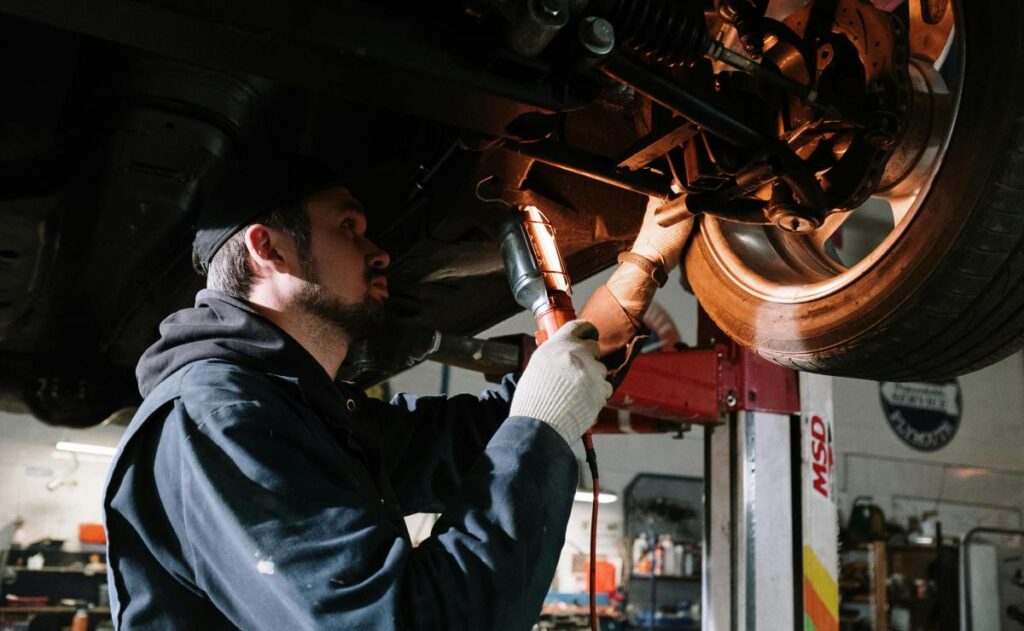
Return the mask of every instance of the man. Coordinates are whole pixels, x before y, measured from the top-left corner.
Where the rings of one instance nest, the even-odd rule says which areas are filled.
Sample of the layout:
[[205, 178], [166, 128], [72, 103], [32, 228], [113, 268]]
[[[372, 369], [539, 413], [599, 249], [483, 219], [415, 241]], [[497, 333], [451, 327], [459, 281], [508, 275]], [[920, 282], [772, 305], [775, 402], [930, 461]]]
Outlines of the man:
[[[518, 383], [510, 376], [498, 388], [479, 397], [397, 397], [388, 405], [334, 379], [352, 341], [369, 332], [387, 297], [387, 255], [365, 237], [366, 217], [358, 201], [325, 170], [304, 160], [272, 158], [231, 177], [201, 217], [193, 257], [209, 279], [194, 308], [177, 312], [162, 323], [160, 340], [142, 357], [137, 371], [144, 402], [125, 435], [111, 469], [105, 498], [110, 592], [114, 624], [123, 629], [530, 629], [555, 569], [578, 479], [571, 445], [592, 423], [611, 391], [589, 323], [569, 323], [536, 352]], [[402, 516], [426, 511], [443, 511], [430, 539], [413, 549]], [[648, 220], [645, 224], [669, 250], [667, 267], [678, 262], [679, 230], [665, 231]], [[632, 335], [638, 318], [635, 290], [616, 309]], [[623, 275], [648, 277], [642, 262]]]

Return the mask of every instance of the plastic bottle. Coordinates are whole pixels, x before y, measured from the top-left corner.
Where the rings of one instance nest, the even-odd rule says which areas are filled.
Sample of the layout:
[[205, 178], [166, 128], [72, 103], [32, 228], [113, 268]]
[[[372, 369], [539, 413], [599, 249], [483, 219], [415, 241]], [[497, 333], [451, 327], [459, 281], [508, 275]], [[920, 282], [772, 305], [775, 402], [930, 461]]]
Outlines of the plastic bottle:
[[78, 609], [73, 617], [70, 629], [73, 631], [88, 631], [89, 627], [89, 618], [87, 610], [83, 609]]
[[642, 533], [634, 540], [632, 548], [632, 566], [635, 570], [641, 565], [641, 560], [648, 549], [648, 543], [646, 533]]
[[687, 576], [693, 576], [696, 572], [696, 550], [693, 546], [687, 545], [685, 549], [683, 573]]
[[673, 553], [674, 565], [676, 569], [676, 573], [679, 575], [686, 575], [684, 563], [684, 547], [681, 543], [674, 546]]
[[654, 545], [654, 556], [653, 575], [659, 575], [663, 574], [664, 562], [663, 547], [659, 545]]
[[27, 558], [27, 569], [32, 570], [39, 570], [44, 567], [45, 559], [43, 554], [39, 552]]
[[647, 575], [652, 573], [652, 556], [650, 552], [644, 552], [639, 562], [635, 567], [634, 572], [638, 574], [642, 574]]
[[663, 574], [673, 576], [679, 575], [680, 570], [679, 566], [675, 563], [674, 544], [670, 534], [664, 534], [659, 541], [659, 545], [662, 549], [662, 556], [664, 563]]

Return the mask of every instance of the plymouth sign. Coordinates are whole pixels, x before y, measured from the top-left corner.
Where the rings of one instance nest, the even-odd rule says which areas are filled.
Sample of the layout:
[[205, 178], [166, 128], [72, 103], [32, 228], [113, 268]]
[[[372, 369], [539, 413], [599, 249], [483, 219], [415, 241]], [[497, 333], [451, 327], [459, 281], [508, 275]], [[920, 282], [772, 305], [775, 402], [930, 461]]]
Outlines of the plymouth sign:
[[958, 380], [940, 383], [906, 383], [880, 382], [880, 395], [882, 406], [891, 427], [902, 440], [913, 448], [924, 451], [932, 451], [942, 448], [951, 441], [960, 426], [962, 402], [961, 390]]

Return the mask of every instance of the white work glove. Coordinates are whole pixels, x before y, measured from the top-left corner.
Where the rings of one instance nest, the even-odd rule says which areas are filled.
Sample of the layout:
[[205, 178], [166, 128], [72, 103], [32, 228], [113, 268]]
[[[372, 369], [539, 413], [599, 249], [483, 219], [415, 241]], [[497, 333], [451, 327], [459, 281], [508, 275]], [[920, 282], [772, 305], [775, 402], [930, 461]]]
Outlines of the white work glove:
[[576, 441], [595, 423], [597, 415], [614, 389], [606, 380], [606, 367], [596, 359], [598, 355], [597, 331], [591, 323], [581, 320], [574, 320], [564, 325], [534, 352], [518, 383], [512, 400], [509, 416], [523, 416], [535, 418], [550, 425], [571, 445]]
[[654, 214], [656, 209], [663, 204], [663, 200], [651, 198], [648, 203], [640, 230], [631, 249], [633, 253], [640, 255], [654, 262], [660, 261], [664, 266], [666, 274], [672, 271], [679, 265], [682, 249], [689, 236], [693, 226], [693, 218], [677, 222], [667, 227], [660, 226], [655, 219]]

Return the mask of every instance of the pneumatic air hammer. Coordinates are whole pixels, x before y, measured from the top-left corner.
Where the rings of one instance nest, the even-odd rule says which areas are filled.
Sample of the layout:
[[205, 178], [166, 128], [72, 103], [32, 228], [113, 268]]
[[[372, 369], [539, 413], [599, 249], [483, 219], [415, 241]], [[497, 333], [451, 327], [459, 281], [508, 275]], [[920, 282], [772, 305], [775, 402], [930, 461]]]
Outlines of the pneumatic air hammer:
[[[555, 334], [562, 325], [577, 318], [571, 299], [571, 283], [555, 239], [554, 229], [539, 209], [534, 206], [528, 206], [515, 211], [512, 218], [504, 224], [501, 234], [501, 251], [512, 291], [517, 303], [533, 313], [538, 328], [536, 338], [538, 346]], [[598, 506], [599, 478], [591, 433], [587, 431], [583, 438], [586, 457], [592, 476], [593, 496], [591, 527], [589, 582], [591, 628], [596, 631], [597, 626], [595, 585], [596, 581], [596, 527]]]

